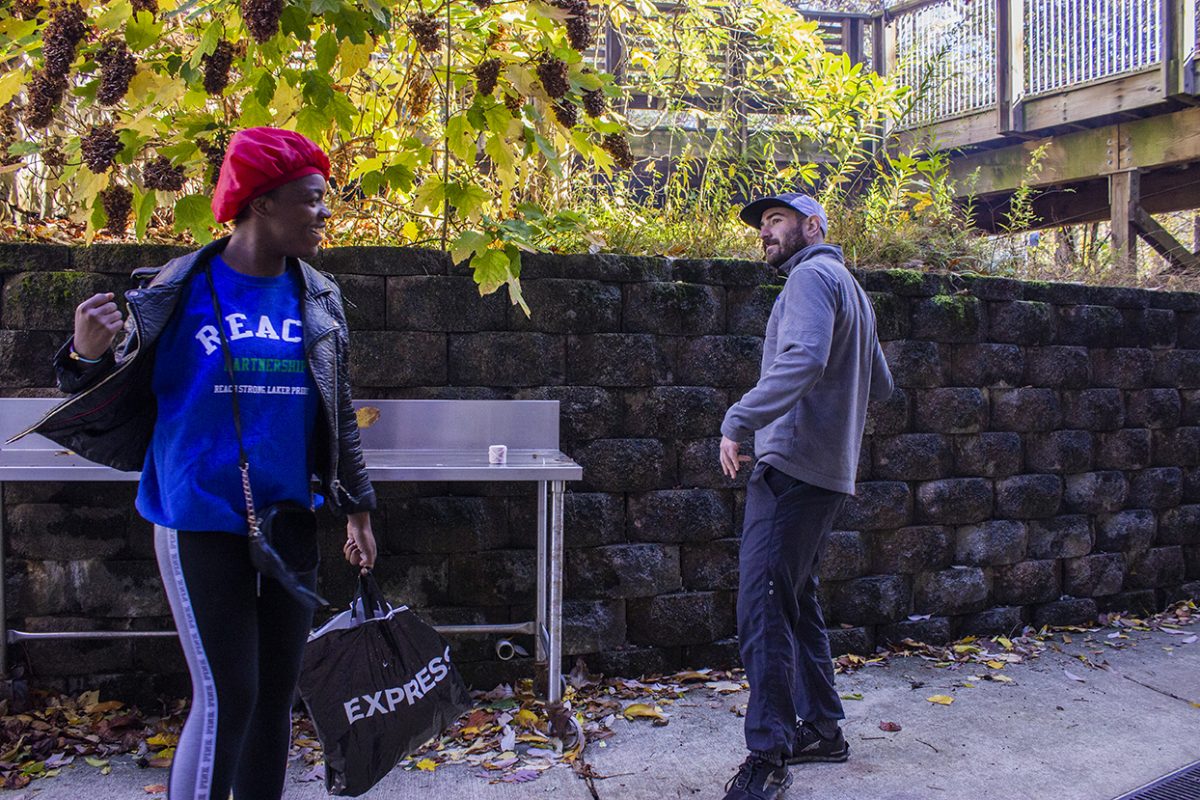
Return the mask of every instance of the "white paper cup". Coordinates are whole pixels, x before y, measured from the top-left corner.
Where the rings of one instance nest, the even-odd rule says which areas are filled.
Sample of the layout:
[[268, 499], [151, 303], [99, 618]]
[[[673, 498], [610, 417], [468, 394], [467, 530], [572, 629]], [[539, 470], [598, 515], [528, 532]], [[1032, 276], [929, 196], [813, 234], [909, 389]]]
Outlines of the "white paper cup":
[[488, 450], [488, 458], [489, 464], [498, 465], [502, 465], [506, 463], [507, 449], [506, 445], [491, 445]]

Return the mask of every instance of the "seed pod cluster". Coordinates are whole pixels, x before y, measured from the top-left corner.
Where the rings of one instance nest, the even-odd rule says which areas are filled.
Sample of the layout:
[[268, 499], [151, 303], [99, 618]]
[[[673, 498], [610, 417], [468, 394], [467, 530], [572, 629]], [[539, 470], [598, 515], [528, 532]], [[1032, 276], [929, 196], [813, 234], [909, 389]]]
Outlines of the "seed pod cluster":
[[438, 51], [442, 45], [441, 26], [439, 20], [429, 14], [419, 13], [408, 18], [406, 22], [416, 41], [420, 50], [429, 53]]
[[625, 171], [631, 169], [635, 162], [627, 137], [622, 133], [612, 133], [604, 136], [601, 146], [613, 157], [615, 166], [620, 170]]
[[413, 118], [421, 118], [428, 113], [432, 101], [434, 88], [433, 83], [425, 76], [418, 76], [410, 89], [408, 100], [408, 109]]
[[566, 21], [567, 36], [573, 48], [580, 51], [588, 49], [594, 41], [593, 32], [590, 19], [590, 7], [587, 0], [552, 0], [553, 5], [570, 13]]
[[578, 122], [578, 107], [569, 101], [564, 99], [556, 103], [552, 109], [558, 121], [566, 128], [573, 128]]
[[26, 88], [27, 102], [23, 112], [23, 120], [29, 128], [46, 128], [53, 119], [55, 111], [67, 89], [67, 79], [65, 75], [51, 73], [44, 69], [35, 73]]
[[583, 98], [583, 105], [585, 112], [588, 116], [593, 118], [602, 116], [607, 110], [607, 100], [602, 90], [599, 89], [595, 90], [585, 90], [582, 92]]
[[500, 60], [496, 58], [489, 58], [479, 63], [473, 71], [477, 82], [477, 89], [480, 94], [487, 95], [492, 94], [497, 84], [501, 66]]
[[559, 99], [566, 95], [569, 89], [568, 72], [568, 65], [562, 60], [544, 53], [537, 61], [535, 69], [537, 75], [548, 95], [554, 99]]
[[57, 141], [46, 146], [41, 152], [41, 158], [46, 165], [53, 168], [58, 168], [63, 166], [66, 162], [65, 155]]
[[105, 40], [96, 55], [96, 59], [101, 69], [101, 84], [97, 94], [97, 100], [102, 105], [109, 106], [117, 104], [126, 94], [136, 71], [137, 62], [122, 38], [114, 36]]
[[230, 69], [234, 54], [234, 47], [227, 40], [219, 40], [213, 53], [204, 57], [204, 89], [210, 95], [219, 96], [228, 85], [230, 76]]
[[76, 56], [77, 48], [87, 33], [86, 14], [76, 2], [54, 7], [52, 18], [43, 31], [43, 44], [44, 68], [49, 73], [66, 76]]
[[148, 12], [152, 15], [157, 15], [158, 11], [158, 5], [157, 0], [131, 0], [131, 4], [134, 14], [142, 12]]
[[205, 156], [208, 166], [206, 173], [206, 180], [209, 185], [215, 185], [219, 176], [220, 169], [223, 163], [229, 136], [226, 131], [218, 131], [208, 139], [198, 139], [196, 144]]
[[41, 3], [36, 0], [15, 0], [12, 7], [15, 15], [26, 20], [31, 20], [36, 18], [40, 13], [42, 9]]
[[185, 175], [182, 167], [173, 166], [168, 158], [159, 156], [144, 167], [143, 172], [143, 183], [147, 189], [166, 191], [179, 191], [183, 187], [185, 180]]
[[257, 43], [262, 44], [271, 39], [280, 30], [280, 21], [284, 4], [283, 0], [241, 0], [241, 11], [247, 30]]
[[113, 183], [99, 195], [108, 220], [106, 227], [112, 233], [118, 235], [124, 234], [128, 226], [132, 205], [132, 193], [128, 188]]
[[519, 116], [524, 104], [524, 98], [517, 94], [510, 94], [506, 93], [504, 96], [504, 104], [514, 116]]
[[493, 5], [494, 0], [471, 0], [480, 10], [486, 10]]
[[114, 162], [116, 155], [123, 149], [118, 135], [109, 124], [99, 126], [93, 126], [87, 135], [81, 138], [81, 150], [83, 161], [93, 173], [101, 174], [110, 168]]
[[6, 105], [0, 111], [0, 164], [8, 165], [21, 163], [21, 157], [10, 155], [8, 151], [11, 144], [15, 142], [17, 137], [16, 117], [15, 110], [11, 105]]

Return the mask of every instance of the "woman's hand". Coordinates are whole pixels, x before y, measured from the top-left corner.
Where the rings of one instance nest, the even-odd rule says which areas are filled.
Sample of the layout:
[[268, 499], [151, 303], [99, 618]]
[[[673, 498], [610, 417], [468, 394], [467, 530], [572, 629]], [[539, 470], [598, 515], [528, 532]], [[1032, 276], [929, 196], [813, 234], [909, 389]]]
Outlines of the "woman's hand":
[[361, 568], [362, 574], [366, 574], [374, 565], [376, 557], [376, 544], [372, 529], [369, 511], [349, 514], [347, 524], [347, 540], [344, 545], [343, 550], [346, 559], [351, 565]]
[[75, 310], [73, 347], [75, 352], [84, 358], [93, 359], [100, 358], [108, 349], [123, 326], [123, 317], [115, 301], [113, 293], [98, 293], [82, 302]]

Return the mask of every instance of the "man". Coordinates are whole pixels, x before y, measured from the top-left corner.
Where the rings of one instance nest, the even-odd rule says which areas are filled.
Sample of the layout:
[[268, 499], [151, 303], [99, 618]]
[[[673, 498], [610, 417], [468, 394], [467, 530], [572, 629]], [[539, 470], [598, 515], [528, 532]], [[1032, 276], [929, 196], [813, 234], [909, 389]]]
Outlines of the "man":
[[739, 557], [740, 575], [737, 615], [741, 654], [751, 692], [744, 728], [750, 755], [727, 785], [726, 800], [772, 800], [792, 783], [787, 764], [847, 760], [848, 746], [837, 722], [845, 716], [836, 690], [827, 633], [817, 598], [817, 566], [831, 527], [847, 495], [853, 494], [868, 399], [886, 399], [893, 389], [892, 379], [878, 341], [873, 310], [868, 297], [846, 269], [840, 248], [826, 243], [827, 217], [819, 203], [804, 194], [787, 193], [754, 201], [741, 210], [741, 219], [759, 230], [766, 261], [788, 275], [767, 322], [759, 383], [728, 410], [721, 427], [720, 465], [730, 479], [750, 457], [739, 455], [739, 441], [754, 431], [757, 462], [748, 481], [745, 518]]

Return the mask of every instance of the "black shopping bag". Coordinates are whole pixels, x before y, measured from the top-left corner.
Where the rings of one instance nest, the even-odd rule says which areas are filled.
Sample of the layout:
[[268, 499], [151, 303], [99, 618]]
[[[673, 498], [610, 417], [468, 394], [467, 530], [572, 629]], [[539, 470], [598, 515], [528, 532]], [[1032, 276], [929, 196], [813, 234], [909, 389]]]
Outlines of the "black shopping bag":
[[450, 657], [450, 648], [441, 636], [406, 607], [392, 608], [383, 602], [373, 576], [360, 577], [358, 593], [350, 608], [310, 635], [304, 654], [299, 687], [324, 750], [326, 787], [331, 794], [357, 796], [371, 788], [391, 770], [397, 762], [446, 729], [471, 705], [469, 694]]

